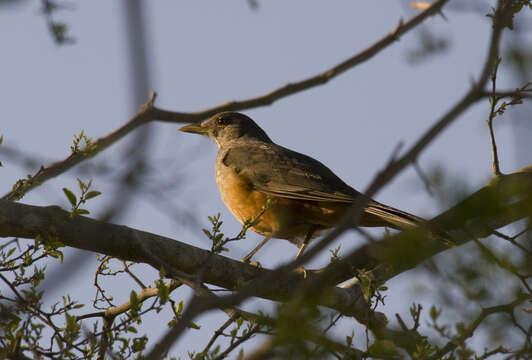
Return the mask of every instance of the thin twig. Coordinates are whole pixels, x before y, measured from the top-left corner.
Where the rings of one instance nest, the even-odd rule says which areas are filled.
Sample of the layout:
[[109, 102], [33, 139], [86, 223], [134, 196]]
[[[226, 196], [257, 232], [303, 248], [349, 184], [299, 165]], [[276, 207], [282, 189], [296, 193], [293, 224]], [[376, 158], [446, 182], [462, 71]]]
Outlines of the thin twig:
[[418, 161], [414, 161], [413, 164], [415, 170], [418, 175], [422, 181], [428, 194], [431, 196], [434, 196], [434, 192], [432, 190], [432, 185], [430, 181], [421, 168]]
[[494, 176], [500, 176], [502, 175], [500, 170], [499, 161], [496, 143], [493, 128], [493, 119], [497, 116], [496, 106], [498, 102], [498, 99], [495, 94], [496, 92], [496, 79], [498, 67], [500, 63], [500, 59], [498, 59], [494, 65], [493, 71], [491, 76], [492, 88], [492, 94], [490, 98], [490, 113], [487, 122], [488, 127], [489, 131], [491, 145], [493, 166], [493, 170]]
[[468, 327], [461, 331], [460, 335], [453, 338], [444, 346], [432, 356], [428, 359], [433, 360], [441, 359], [444, 355], [453, 350], [470, 337], [471, 337], [477, 328], [489, 315], [500, 313], [505, 313], [512, 315], [515, 308], [519, 305], [528, 300], [532, 299], [532, 296], [521, 296], [513, 301], [503, 305], [499, 305], [482, 309], [481, 313], [474, 319]]
[[239, 317], [235, 315], [231, 316], [229, 319], [216, 330], [211, 338], [202, 351], [203, 354], [206, 354], [210, 349], [215, 342], [216, 340], [227, 328], [229, 326]]
[[531, 229], [527, 228], [512, 237], [511, 237], [504, 234], [498, 231], [493, 231], [493, 234], [500, 238], [505, 240], [509, 242], [527, 254], [528, 257], [532, 257], [532, 251], [526, 248], [515, 240], [516, 239], [530, 230]]

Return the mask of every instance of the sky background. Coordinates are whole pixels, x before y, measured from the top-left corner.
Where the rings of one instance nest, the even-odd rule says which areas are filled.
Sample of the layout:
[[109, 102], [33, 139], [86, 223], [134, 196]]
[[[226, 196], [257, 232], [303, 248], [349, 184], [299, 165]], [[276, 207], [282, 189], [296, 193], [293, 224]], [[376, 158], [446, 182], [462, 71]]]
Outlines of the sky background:
[[[262, 95], [285, 84], [312, 76], [354, 55], [394, 29], [400, 18], [407, 19], [416, 14], [407, 1], [259, 1], [255, 10], [245, 1], [161, 1], [143, 2], [150, 90], [157, 91], [156, 107], [183, 112], [201, 110], [229, 101]], [[491, 25], [486, 15], [492, 2], [476, 0], [453, 0], [444, 11], [447, 18], [433, 17], [367, 62], [335, 78], [328, 84], [282, 99], [271, 106], [245, 111], [279, 144], [319, 159], [350, 185], [363, 192], [400, 143], [404, 152], [468, 90], [483, 66]], [[131, 78], [124, 1], [97, 0], [73, 3], [72, 9], [57, 12], [53, 18], [67, 23], [75, 44], [57, 46], [48, 31], [38, 1], [0, 2], [0, 79], [0, 130], [5, 148], [17, 149], [45, 164], [68, 157], [73, 135], [83, 131], [94, 140], [116, 129], [134, 114], [138, 105], [131, 100], [135, 83]], [[241, 227], [221, 202], [214, 178], [214, 164], [217, 148], [209, 139], [177, 132], [178, 124], [150, 124], [150, 141], [145, 150], [151, 173], [142, 182], [151, 192], [133, 197], [115, 222], [205, 248], [210, 246], [200, 228], [209, 227], [207, 216], [221, 212], [225, 234], [236, 234]], [[445, 181], [471, 192], [483, 186], [491, 176], [491, 151], [486, 123], [489, 107], [487, 99], [473, 106], [438, 137], [419, 158], [420, 167], [429, 175], [437, 168], [444, 169]], [[375, 197], [379, 201], [429, 219], [446, 207], [439, 199], [429, 195], [416, 172], [410, 166]], [[504, 118], [497, 119], [495, 127], [502, 172], [512, 172], [532, 162], [532, 152], [524, 146], [532, 142], [532, 125], [514, 120], [510, 110]], [[382, 309], [392, 319], [395, 312], [406, 312], [412, 302], [421, 300], [415, 288], [423, 287], [430, 296], [430, 286], [410, 271], [390, 280], [387, 306]], [[76, 177], [89, 180], [76, 168], [28, 193], [21, 201], [28, 204], [69, 206], [61, 188], [76, 189]], [[64, 280], [56, 292], [68, 292], [82, 301], [93, 295], [92, 279], [96, 261], [94, 253], [86, 255], [90, 258], [75, 275]], [[118, 176], [112, 175], [92, 175], [93, 187], [104, 194], [86, 205], [93, 217], [101, 216], [116, 199]], [[123, 161], [139, 139], [131, 135], [89, 161], [91, 165], [123, 170]], [[256, 257], [268, 269], [293, 258], [298, 250], [286, 241], [273, 240]], [[4, 156], [0, 170], [0, 187], [5, 194], [19, 178], [36, 171]], [[427, 31], [448, 43], [446, 50], [428, 57], [411, 59]], [[232, 245], [227, 257], [242, 258], [261, 238], [251, 232], [246, 240]], [[178, 352], [203, 348], [207, 339], [194, 333], [182, 338], [174, 348]], [[501, 89], [514, 89], [531, 79], [518, 79], [503, 66], [497, 80]], [[213, 312], [196, 320], [205, 329], [214, 329], [226, 320], [222, 312]], [[341, 239], [343, 253], [365, 241], [350, 232]], [[141, 331], [152, 334], [163, 330], [158, 321], [147, 324]], [[308, 267], [325, 266], [330, 256], [325, 252]], [[133, 283], [117, 289], [117, 296], [127, 300]], [[153, 281], [155, 272], [139, 266], [140, 275]], [[176, 299], [189, 297], [190, 291], [182, 289], [173, 294]], [[443, 198], [450, 206], [457, 194], [448, 191]], [[251, 302], [249, 308], [274, 306], [263, 302]], [[532, 46], [532, 37], [525, 33], [523, 43]], [[159, 186], [160, 182], [179, 185], [174, 189]], [[532, 19], [529, 13], [519, 19], [524, 24]], [[343, 329], [353, 326], [352, 322], [345, 322]]]

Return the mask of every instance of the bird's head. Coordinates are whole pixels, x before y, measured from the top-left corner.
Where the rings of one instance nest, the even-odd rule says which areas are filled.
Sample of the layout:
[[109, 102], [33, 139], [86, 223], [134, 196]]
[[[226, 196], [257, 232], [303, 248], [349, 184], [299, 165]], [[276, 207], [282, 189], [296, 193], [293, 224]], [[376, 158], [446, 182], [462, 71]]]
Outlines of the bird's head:
[[217, 114], [197, 125], [195, 124], [185, 126], [179, 129], [180, 131], [204, 135], [210, 138], [220, 147], [230, 142], [240, 138], [245, 138], [254, 139], [266, 142], [272, 142], [266, 133], [250, 118], [243, 114], [235, 112], [222, 112]]

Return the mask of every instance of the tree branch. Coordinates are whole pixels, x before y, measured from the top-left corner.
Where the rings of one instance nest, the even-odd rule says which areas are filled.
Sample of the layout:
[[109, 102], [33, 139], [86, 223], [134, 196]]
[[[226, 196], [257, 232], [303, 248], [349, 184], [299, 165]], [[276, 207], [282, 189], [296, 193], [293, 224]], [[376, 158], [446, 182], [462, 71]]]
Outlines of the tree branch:
[[[353, 276], [353, 269], [371, 269], [381, 264], [391, 265], [378, 268], [376, 276], [379, 281], [386, 281], [403, 272], [416, 266], [423, 261], [451, 247], [458, 246], [474, 239], [486, 237], [497, 229], [529, 216], [532, 202], [532, 195], [530, 191], [532, 184], [532, 165], [511, 174], [496, 178], [491, 182], [458, 204], [428, 222], [426, 227], [402, 232], [394, 236], [369, 243], [357, 249], [340, 261], [333, 263], [323, 270], [323, 275], [328, 284], [335, 284], [347, 280]], [[441, 238], [430, 234], [445, 234], [452, 242], [444, 243]]]
[[453, 338], [435, 354], [428, 359], [433, 360], [441, 359], [447, 353], [455, 349], [466, 340], [471, 337], [480, 324], [490, 315], [500, 313], [506, 313], [512, 315], [516, 307], [528, 300], [532, 300], [532, 296], [528, 295], [523, 295], [509, 303], [486, 308], [483, 308], [481, 312], [468, 327], [463, 330], [459, 335]]
[[[272, 271], [256, 267], [168, 238], [122, 226], [106, 223], [82, 216], [71, 217], [69, 213], [56, 206], [42, 207], [27, 205], [0, 199], [0, 237], [9, 237], [34, 238], [38, 236], [54, 237], [67, 246], [103, 254], [126, 260], [150, 264], [159, 271], [162, 262], [182, 273], [200, 275], [202, 281], [233, 290], [241, 288], [247, 284], [270, 275]], [[333, 308], [347, 315], [357, 316], [365, 312], [366, 306], [362, 296], [345, 289], [335, 288], [327, 299], [323, 301], [323, 305]], [[289, 298], [299, 282], [303, 281], [303, 273], [293, 273], [274, 285], [276, 290], [264, 294], [257, 291], [257, 296], [272, 300], [282, 301]]]

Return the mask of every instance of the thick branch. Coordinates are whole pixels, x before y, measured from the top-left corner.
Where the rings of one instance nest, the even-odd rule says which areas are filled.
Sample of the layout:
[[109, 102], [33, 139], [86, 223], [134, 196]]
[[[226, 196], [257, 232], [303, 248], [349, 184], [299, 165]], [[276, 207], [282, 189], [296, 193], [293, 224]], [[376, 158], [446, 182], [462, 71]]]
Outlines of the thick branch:
[[[458, 246], [474, 239], [488, 236], [497, 229], [531, 215], [532, 199], [532, 165], [511, 174], [499, 177], [452, 208], [429, 221], [425, 229], [419, 229], [403, 232], [376, 242], [369, 243], [357, 249], [342, 261], [331, 264], [327, 269], [323, 270], [324, 276], [329, 284], [334, 284], [347, 280], [353, 276], [353, 269], [370, 269], [380, 264], [386, 264], [391, 265], [379, 269], [378, 280], [385, 281], [396, 275], [416, 266], [427, 259], [453, 246]], [[439, 237], [430, 235], [434, 233], [446, 234], [452, 240], [447, 244]]]
[[[56, 206], [40, 207], [16, 203], [0, 199], [0, 237], [9, 237], [34, 238], [38, 236], [53, 236], [67, 246], [99, 253], [131, 261], [146, 263], [160, 270], [161, 262], [184, 273], [193, 274], [205, 282], [233, 290], [240, 288], [253, 281], [268, 276], [271, 270], [262, 269], [209, 252], [175, 240], [123, 226], [106, 223], [81, 216], [71, 217], [69, 213]], [[360, 294], [344, 289], [334, 288], [322, 304], [335, 309], [347, 315], [352, 315], [361, 319], [368, 313], [365, 302]], [[293, 273], [277, 283], [274, 290], [267, 293], [258, 293], [255, 295], [272, 300], [281, 300], [289, 298], [303, 278], [302, 273]], [[374, 321], [382, 322], [382, 316]]]

